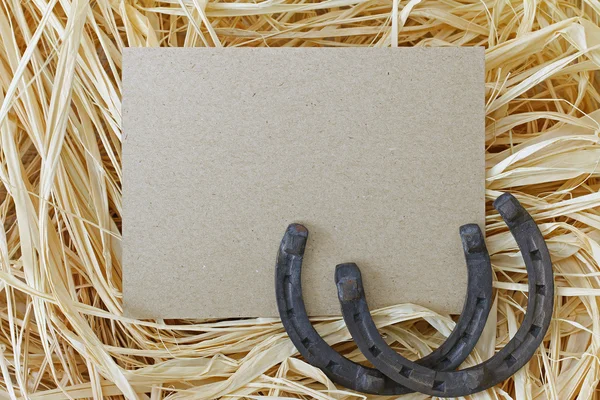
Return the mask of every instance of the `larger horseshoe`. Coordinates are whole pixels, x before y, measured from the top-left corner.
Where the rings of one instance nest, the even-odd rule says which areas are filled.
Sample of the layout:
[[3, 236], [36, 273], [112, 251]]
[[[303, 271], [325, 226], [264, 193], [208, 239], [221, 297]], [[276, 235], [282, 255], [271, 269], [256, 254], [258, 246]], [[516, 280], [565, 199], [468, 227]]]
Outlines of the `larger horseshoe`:
[[[308, 362], [322, 370], [335, 383], [360, 392], [385, 395], [396, 395], [409, 393], [413, 391], [387, 377], [378, 370], [363, 366], [348, 359], [338, 353], [325, 342], [312, 326], [308, 318], [302, 297], [301, 280], [301, 268], [308, 232], [306, 228], [299, 224], [290, 224], [282, 240], [277, 257], [275, 284], [278, 309], [284, 327], [297, 349]], [[441, 370], [452, 370], [460, 365], [473, 349], [485, 325], [492, 300], [492, 283], [491, 266], [481, 231], [477, 225], [470, 224], [462, 227], [460, 232], [468, 268], [468, 292], [460, 319], [452, 333], [439, 348], [417, 362], [422, 365]], [[462, 340], [465, 330], [472, 333], [468, 340]]]
[[[551, 258], [543, 237], [536, 224], [528, 213], [512, 195], [505, 193], [495, 200], [494, 205], [508, 226], [522, 253], [528, 274], [529, 296], [527, 310], [522, 324], [515, 335], [504, 348], [486, 361], [478, 365], [458, 371], [438, 371], [408, 360], [397, 353], [387, 345], [380, 335], [370, 315], [367, 303], [365, 299], [359, 269], [353, 264], [345, 264], [338, 266], [336, 274], [339, 297], [345, 322], [354, 340], [367, 359], [378, 369], [393, 380], [414, 390], [428, 395], [440, 397], [461, 397], [485, 390], [507, 379], [525, 365], [539, 347], [548, 329], [552, 317], [554, 285]], [[347, 296], [348, 288], [357, 295]]]

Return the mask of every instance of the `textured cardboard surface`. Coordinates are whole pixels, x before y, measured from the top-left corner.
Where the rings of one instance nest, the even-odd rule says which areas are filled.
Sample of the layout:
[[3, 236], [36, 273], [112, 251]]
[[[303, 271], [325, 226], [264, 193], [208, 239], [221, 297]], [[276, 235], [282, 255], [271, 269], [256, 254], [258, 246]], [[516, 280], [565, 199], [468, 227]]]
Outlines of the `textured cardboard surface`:
[[314, 49], [126, 49], [124, 54], [123, 89], [124, 142], [123, 149], [123, 252], [125, 313], [130, 316], [159, 318], [277, 316], [274, 294], [274, 265], [277, 248], [288, 223], [299, 222], [307, 226], [310, 233], [303, 270], [303, 292], [308, 311], [313, 315], [340, 314], [333, 277], [336, 263], [355, 261], [361, 268], [371, 308], [411, 301], [444, 312], [459, 313], [466, 291], [466, 271], [458, 230], [462, 223], [484, 223], [484, 57], [482, 48]]

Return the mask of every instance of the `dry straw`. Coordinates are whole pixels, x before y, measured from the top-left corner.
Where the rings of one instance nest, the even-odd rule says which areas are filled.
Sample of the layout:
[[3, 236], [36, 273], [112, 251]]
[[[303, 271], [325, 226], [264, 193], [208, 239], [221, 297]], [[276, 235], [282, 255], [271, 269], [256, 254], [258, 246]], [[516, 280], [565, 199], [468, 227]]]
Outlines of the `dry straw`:
[[[353, 399], [362, 397], [334, 386], [322, 373], [301, 360], [276, 319], [226, 321], [139, 321], [122, 317], [120, 246], [121, 194], [121, 149], [120, 78], [122, 49], [127, 46], [486, 46], [486, 87], [487, 199], [492, 200], [502, 191], [511, 189], [539, 223], [553, 255], [557, 289], [556, 307], [550, 331], [529, 365], [503, 384], [473, 397], [480, 399], [600, 399], [600, 303], [600, 3], [596, 0], [453, 0], [399, 1], [363, 0], [291, 1], [273, 0], [251, 3], [209, 2], [205, 0], [1, 0], [0, 5], [0, 217], [3, 224], [0, 235], [0, 398], [58, 399], [123, 397], [144, 399], [275, 398]], [[523, 316], [527, 293], [525, 269], [514, 242], [488, 201], [487, 235], [496, 277], [496, 296], [490, 322], [468, 364], [487, 358], [515, 332]], [[408, 303], [373, 312], [378, 326], [402, 353], [412, 358], [423, 356], [441, 343], [455, 323], [448, 317]], [[314, 320], [320, 333], [341, 352], [355, 360], [363, 361], [339, 318]]]

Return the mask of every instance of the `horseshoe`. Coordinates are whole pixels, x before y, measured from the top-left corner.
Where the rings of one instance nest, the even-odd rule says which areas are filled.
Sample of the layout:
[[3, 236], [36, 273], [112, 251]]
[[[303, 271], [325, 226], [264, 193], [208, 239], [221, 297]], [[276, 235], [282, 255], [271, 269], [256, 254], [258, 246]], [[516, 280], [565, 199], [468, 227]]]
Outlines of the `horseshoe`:
[[[360, 272], [355, 264], [343, 264], [337, 267], [336, 276], [338, 291], [344, 319], [353, 338], [364, 355], [373, 365], [391, 379], [411, 389], [431, 396], [444, 397], [461, 397], [485, 390], [507, 379], [527, 363], [541, 344], [548, 329], [552, 317], [554, 288], [551, 258], [543, 237], [537, 226], [529, 214], [511, 194], [505, 193], [495, 200], [494, 205], [508, 226], [518, 245], [523, 256], [529, 279], [529, 294], [527, 310], [522, 324], [515, 335], [506, 346], [488, 360], [478, 365], [457, 371], [438, 371], [408, 360], [397, 353], [387, 345], [380, 335], [370, 315], [362, 286]], [[468, 328], [465, 332], [467, 340], [471, 332]]]
[[[414, 391], [386, 377], [378, 370], [363, 366], [348, 359], [338, 353], [325, 342], [312, 326], [308, 318], [302, 297], [301, 282], [301, 267], [308, 234], [308, 230], [300, 224], [290, 224], [282, 240], [277, 257], [275, 280], [277, 304], [282, 323], [290, 338], [300, 353], [308, 362], [322, 370], [334, 383], [363, 393], [387, 395], [396, 395], [410, 393]], [[452, 370], [458, 367], [473, 349], [485, 325], [492, 300], [492, 285], [491, 266], [481, 231], [477, 225], [468, 225], [460, 229], [468, 270], [468, 293], [461, 316], [453, 332], [439, 348], [417, 362], [427, 367], [443, 370]], [[467, 340], [462, 340], [465, 330], [473, 333]]]

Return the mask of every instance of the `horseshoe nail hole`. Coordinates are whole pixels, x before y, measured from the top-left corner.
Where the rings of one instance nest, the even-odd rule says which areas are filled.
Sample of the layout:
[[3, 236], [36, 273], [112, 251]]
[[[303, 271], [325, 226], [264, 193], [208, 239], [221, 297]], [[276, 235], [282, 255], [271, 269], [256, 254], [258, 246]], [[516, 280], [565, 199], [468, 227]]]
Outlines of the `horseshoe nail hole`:
[[381, 350], [379, 349], [374, 345], [369, 348], [369, 352], [375, 357], [378, 357], [380, 353], [381, 355]]
[[289, 285], [290, 283], [290, 281], [291, 275], [285, 275], [284, 277], [283, 284], [285, 285]]
[[307, 348], [311, 345], [311, 342], [309, 338], [308, 337], [303, 339], [302, 340], [301, 342], [304, 347]]
[[443, 365], [451, 362], [450, 358], [446, 356], [444, 358], [440, 360], [440, 364], [438, 365]]
[[533, 249], [535, 250], [530, 251], [530, 256], [533, 261], [541, 261], [541, 255], [539, 249]]
[[477, 297], [476, 302], [476, 307], [481, 307], [483, 304], [485, 300], [485, 298], [483, 297]]
[[460, 339], [461, 341], [466, 342], [473, 336], [467, 332], [465, 332], [461, 335]]
[[516, 359], [512, 354], [508, 356], [504, 360], [508, 367], [510, 367], [516, 363]]
[[360, 320], [360, 313], [355, 313], [353, 316], [354, 321], [357, 322]]
[[398, 373], [402, 376], [406, 378], [409, 378], [413, 370], [407, 367], [402, 366]]
[[294, 309], [292, 308], [287, 310], [287, 317], [289, 318], [293, 318], [295, 313], [294, 314]]
[[330, 360], [327, 365], [326, 368], [330, 370], [333, 370], [334, 368], [339, 366], [340, 365], [336, 362], [332, 360]]
[[536, 293], [541, 295], [545, 295], [545, 285], [536, 285]]
[[440, 391], [444, 391], [445, 389], [445, 381], [434, 381], [432, 388], [433, 390]]
[[540, 326], [534, 325], [533, 325], [530, 330], [529, 332], [535, 339], [540, 334], [541, 328]]

